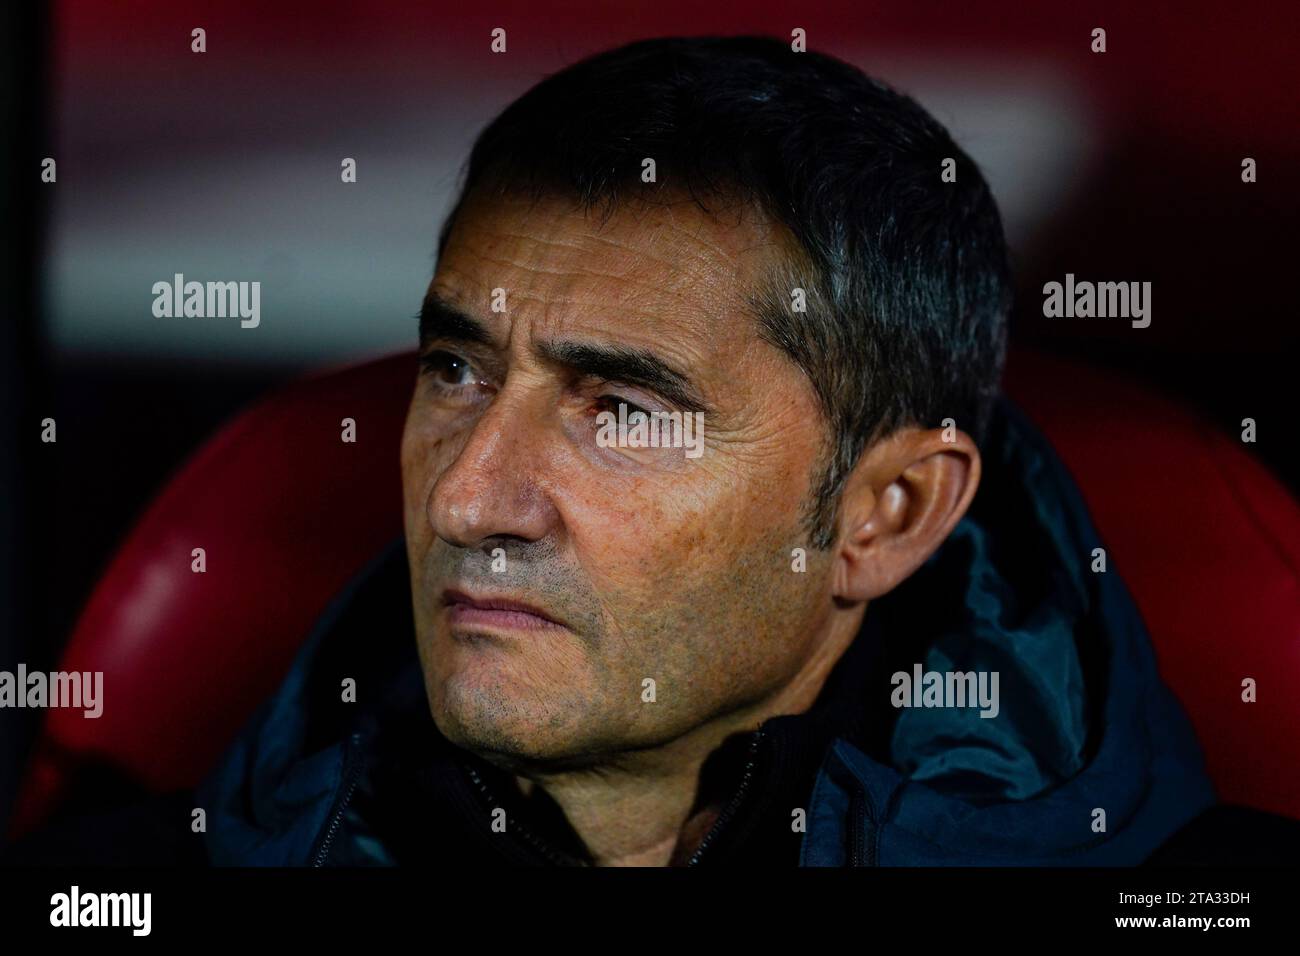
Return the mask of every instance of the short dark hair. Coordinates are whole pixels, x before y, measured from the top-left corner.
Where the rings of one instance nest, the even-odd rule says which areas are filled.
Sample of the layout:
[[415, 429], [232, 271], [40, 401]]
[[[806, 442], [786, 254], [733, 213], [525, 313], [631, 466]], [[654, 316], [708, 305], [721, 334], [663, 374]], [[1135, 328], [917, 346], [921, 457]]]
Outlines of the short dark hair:
[[[814, 548], [830, 547], [842, 484], [866, 446], [907, 424], [936, 427], [949, 417], [978, 442], [983, 437], [1002, 375], [1011, 287], [1006, 246], [996, 204], [980, 171], [940, 124], [914, 101], [844, 62], [763, 36], [648, 39], [595, 55], [546, 78], [510, 105], [481, 132], [466, 163], [459, 199], [443, 226], [437, 249], [441, 256], [463, 201], [474, 191], [574, 198], [588, 212], [603, 203], [607, 216], [620, 202], [671, 195], [691, 197], [708, 212], [707, 199], [726, 196], [758, 208], [790, 231], [788, 266], [746, 295], [764, 338], [787, 354], [807, 375], [830, 426], [805, 524]], [[642, 160], [654, 157], [658, 184], [642, 183]], [[792, 309], [793, 288], [805, 289], [806, 312]], [[940, 178], [948, 159], [956, 180]]]

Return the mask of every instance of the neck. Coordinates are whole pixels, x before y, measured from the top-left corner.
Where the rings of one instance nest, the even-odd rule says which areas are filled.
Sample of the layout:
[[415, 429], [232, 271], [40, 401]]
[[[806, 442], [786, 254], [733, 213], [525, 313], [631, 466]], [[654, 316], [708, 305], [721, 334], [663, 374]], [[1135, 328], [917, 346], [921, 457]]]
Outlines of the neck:
[[528, 798], [539, 788], [556, 803], [599, 866], [660, 866], [685, 864], [709, 832], [733, 792], [737, 772], [734, 748], [723, 745], [732, 737], [758, 729], [768, 718], [805, 712], [814, 704], [830, 673], [859, 630], [866, 605], [860, 605], [834, 617], [830, 627], [807, 662], [791, 680], [761, 702], [702, 725], [664, 745], [619, 758], [618, 764], [514, 777], [518, 788]]

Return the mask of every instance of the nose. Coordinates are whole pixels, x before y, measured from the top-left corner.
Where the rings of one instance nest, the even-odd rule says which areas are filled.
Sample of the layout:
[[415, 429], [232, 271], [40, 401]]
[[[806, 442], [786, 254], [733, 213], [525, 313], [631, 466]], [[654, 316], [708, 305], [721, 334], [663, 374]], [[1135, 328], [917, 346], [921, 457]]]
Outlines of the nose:
[[546, 460], [546, 426], [540, 397], [521, 391], [509, 395], [505, 388], [496, 395], [471, 428], [453, 462], [439, 476], [431, 489], [427, 510], [434, 533], [451, 545], [471, 549], [494, 537], [507, 536], [532, 541], [546, 536], [555, 518], [554, 508], [539, 479]]

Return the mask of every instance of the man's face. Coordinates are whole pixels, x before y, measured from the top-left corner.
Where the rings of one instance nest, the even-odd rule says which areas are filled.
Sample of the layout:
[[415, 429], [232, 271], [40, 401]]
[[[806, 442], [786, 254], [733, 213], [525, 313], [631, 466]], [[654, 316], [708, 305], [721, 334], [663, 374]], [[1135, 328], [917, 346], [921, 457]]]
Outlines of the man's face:
[[[800, 519], [822, 448], [824, 425], [810, 385], [789, 359], [762, 340], [742, 301], [777, 255], [775, 234], [753, 215], [716, 221], [691, 204], [622, 207], [603, 225], [560, 200], [472, 199], [463, 207], [431, 284], [422, 327], [422, 369], [408, 413], [402, 447], [405, 519], [418, 645], [433, 717], [448, 739], [504, 765], [560, 768], [602, 764], [629, 750], [654, 747], [773, 695], [802, 668], [830, 611], [829, 558], [808, 549], [806, 572], [792, 571], [794, 547], [806, 548]], [[597, 413], [618, 410], [619, 401], [651, 412], [703, 410], [703, 453], [689, 458], [682, 447], [602, 447]], [[448, 589], [481, 602], [496, 597], [529, 604], [551, 619], [467, 608]], [[649, 363], [610, 364], [631, 351]], [[494, 290], [504, 290], [504, 312], [493, 310]]]

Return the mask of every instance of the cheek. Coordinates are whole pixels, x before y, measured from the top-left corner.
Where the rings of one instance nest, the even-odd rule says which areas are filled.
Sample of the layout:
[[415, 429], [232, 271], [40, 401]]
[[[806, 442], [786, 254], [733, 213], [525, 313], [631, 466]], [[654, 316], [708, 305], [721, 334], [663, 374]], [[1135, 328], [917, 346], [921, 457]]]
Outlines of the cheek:
[[[700, 474], [694, 480], [646, 481], [611, 494], [594, 494], [571, 504], [564, 519], [579, 559], [595, 591], [621, 625], [640, 617], [669, 615], [686, 594], [697, 593], [701, 587], [716, 592], [710, 611], [724, 613], [728, 594], [733, 592], [732, 573], [737, 562], [754, 563], [756, 553], [773, 548], [773, 531], [784, 541], [783, 529], [791, 525], [790, 506], [754, 495], [735, 475]], [[773, 568], [781, 555], [772, 553]], [[699, 610], [687, 610], [687, 619]]]
[[664, 577], [688, 571], [699, 559], [713, 532], [708, 526], [709, 510], [692, 507], [696, 502], [670, 487], [650, 489], [643, 486], [622, 489], [616, 496], [590, 496], [564, 518], [579, 558], [599, 593], [622, 592], [631, 596], [641, 591], [660, 590]]
[[400, 465], [404, 510], [404, 519], [406, 534], [411, 540], [421, 540], [432, 532], [426, 512], [428, 497], [436, 477], [436, 441], [418, 426], [413, 426], [409, 417], [403, 433], [400, 448]]

